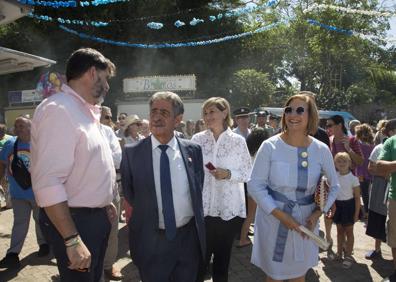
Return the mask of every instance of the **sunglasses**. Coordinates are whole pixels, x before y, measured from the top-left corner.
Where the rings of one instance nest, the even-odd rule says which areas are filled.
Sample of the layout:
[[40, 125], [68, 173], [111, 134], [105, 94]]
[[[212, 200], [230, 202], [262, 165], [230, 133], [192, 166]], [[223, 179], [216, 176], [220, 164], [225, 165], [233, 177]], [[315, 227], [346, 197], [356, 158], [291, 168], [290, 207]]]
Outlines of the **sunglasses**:
[[103, 117], [105, 118], [103, 119], [110, 120], [111, 120], [112, 116], [107, 115]]
[[289, 106], [284, 108], [284, 113], [287, 115], [292, 114], [293, 110], [297, 115], [303, 115], [305, 111], [304, 107], [298, 107], [295, 109], [293, 109], [293, 108]]
[[331, 128], [336, 124], [328, 124], [327, 123], [326, 128]]

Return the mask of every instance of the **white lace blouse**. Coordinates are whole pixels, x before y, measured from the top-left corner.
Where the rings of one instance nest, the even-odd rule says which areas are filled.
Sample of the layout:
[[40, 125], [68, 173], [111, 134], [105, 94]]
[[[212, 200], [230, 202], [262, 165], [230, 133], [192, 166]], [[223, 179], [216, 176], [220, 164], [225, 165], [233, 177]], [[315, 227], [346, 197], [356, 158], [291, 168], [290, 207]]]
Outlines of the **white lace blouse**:
[[216, 167], [231, 170], [231, 179], [217, 180], [210, 174], [208, 169], [204, 166], [205, 175], [203, 191], [203, 204], [205, 216], [219, 217], [224, 220], [229, 220], [235, 217], [240, 217], [245, 218], [246, 214], [244, 190], [244, 182], [248, 182], [252, 167], [251, 160], [245, 139], [239, 135], [233, 132], [229, 128], [222, 133], [216, 141], [211, 131], [207, 130], [196, 134], [192, 137], [192, 141], [198, 143], [202, 149], [204, 165], [210, 162]]

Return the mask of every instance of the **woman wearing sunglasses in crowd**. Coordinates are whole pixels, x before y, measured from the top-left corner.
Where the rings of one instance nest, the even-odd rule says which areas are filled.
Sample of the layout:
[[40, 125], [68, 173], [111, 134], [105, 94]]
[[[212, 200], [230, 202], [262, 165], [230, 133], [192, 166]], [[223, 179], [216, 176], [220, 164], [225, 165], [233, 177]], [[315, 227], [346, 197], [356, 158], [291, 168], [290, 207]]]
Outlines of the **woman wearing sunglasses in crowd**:
[[261, 268], [267, 275], [266, 281], [279, 281], [283, 280], [296, 281], [305, 281], [306, 272], [318, 263], [318, 248], [312, 240], [304, 239], [300, 228], [300, 224], [318, 234], [318, 220], [322, 212], [316, 206], [314, 202], [314, 193], [322, 171], [327, 175], [330, 188], [328, 199], [323, 211], [327, 212], [335, 200], [339, 186], [331, 152], [327, 146], [309, 135], [317, 132], [319, 116], [314, 100], [310, 95], [298, 94], [289, 98], [286, 102], [281, 122], [282, 132], [264, 141], [257, 154], [248, 188], [249, 193], [258, 204], [255, 225], [255, 237], [252, 256], [252, 263]]
[[[351, 158], [352, 162], [353, 172], [357, 165], [358, 166], [362, 164], [364, 160], [362, 152], [358, 140], [354, 137], [349, 137], [347, 129], [345, 125], [343, 117], [339, 115], [334, 115], [327, 120], [326, 125], [327, 132], [330, 137], [330, 147], [333, 157], [340, 152], [347, 152]], [[326, 240], [332, 244], [333, 241], [331, 237], [332, 215], [333, 217], [334, 212], [329, 212], [325, 217], [325, 226]], [[330, 247], [328, 251], [328, 255], [330, 259], [333, 259], [335, 255]], [[334, 211], [334, 207], [332, 210]]]

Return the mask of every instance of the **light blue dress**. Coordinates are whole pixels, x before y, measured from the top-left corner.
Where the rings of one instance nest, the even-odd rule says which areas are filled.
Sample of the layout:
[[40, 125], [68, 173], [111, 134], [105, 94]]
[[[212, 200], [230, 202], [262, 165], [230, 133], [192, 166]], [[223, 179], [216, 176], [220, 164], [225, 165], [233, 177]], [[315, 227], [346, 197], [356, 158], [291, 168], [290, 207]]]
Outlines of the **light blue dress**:
[[[274, 208], [278, 208], [290, 214], [300, 223], [305, 225], [307, 219], [316, 206], [312, 199], [320, 177], [322, 173], [327, 176], [330, 188], [328, 200], [323, 211], [328, 211], [335, 200], [339, 186], [332, 155], [327, 145], [313, 138], [311, 143], [308, 147], [304, 148], [290, 146], [282, 140], [279, 134], [266, 140], [261, 146], [256, 156], [251, 178], [248, 184], [248, 192], [258, 204], [255, 222], [255, 233], [252, 257], [252, 263], [260, 268], [273, 279], [282, 280], [301, 277], [312, 267], [318, 264], [318, 248], [312, 240], [304, 239], [296, 231], [290, 231], [271, 214]], [[314, 232], [318, 235], [318, 225]]]

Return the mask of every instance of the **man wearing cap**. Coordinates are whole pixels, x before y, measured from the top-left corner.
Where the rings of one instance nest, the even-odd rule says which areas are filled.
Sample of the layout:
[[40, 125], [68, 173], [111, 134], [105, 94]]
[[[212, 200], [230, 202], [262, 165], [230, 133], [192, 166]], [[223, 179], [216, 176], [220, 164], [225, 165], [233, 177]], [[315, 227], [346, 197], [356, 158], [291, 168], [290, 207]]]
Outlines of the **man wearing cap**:
[[272, 136], [276, 134], [280, 133], [279, 123], [280, 117], [277, 116], [273, 114], [270, 114], [268, 120], [268, 130], [270, 134], [270, 136]]
[[233, 113], [235, 121], [237, 125], [237, 126], [233, 131], [246, 139], [248, 135], [249, 135], [251, 131], [249, 127], [250, 121], [250, 115], [251, 113], [249, 108], [245, 107], [240, 107], [242, 108], [235, 109]]
[[256, 127], [259, 127], [264, 129], [268, 128], [267, 121], [268, 112], [265, 110], [261, 110], [256, 113], [257, 120], [256, 121]]

